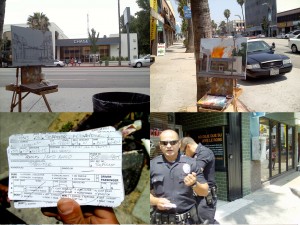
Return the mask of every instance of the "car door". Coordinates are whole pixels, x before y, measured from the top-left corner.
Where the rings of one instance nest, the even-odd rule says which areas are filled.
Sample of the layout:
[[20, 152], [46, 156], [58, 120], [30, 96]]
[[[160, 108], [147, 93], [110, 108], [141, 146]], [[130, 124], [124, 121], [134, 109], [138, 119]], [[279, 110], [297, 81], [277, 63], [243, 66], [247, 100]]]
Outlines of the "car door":
[[144, 56], [145, 66], [150, 66], [150, 55], [147, 55], [145, 58]]

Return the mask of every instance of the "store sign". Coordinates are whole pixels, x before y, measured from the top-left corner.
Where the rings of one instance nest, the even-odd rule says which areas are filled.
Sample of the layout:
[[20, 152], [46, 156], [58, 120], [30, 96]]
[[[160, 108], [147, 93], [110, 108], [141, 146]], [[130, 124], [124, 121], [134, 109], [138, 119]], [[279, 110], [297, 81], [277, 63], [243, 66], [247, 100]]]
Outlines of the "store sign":
[[153, 137], [159, 137], [162, 132], [162, 130], [158, 128], [152, 128], [154, 129], [150, 129], [150, 136]]
[[224, 171], [225, 169], [225, 153], [224, 155], [225, 149], [225, 139], [224, 134], [225, 136], [224, 126], [219, 126], [221, 127], [216, 127], [204, 129], [199, 129], [190, 131], [189, 133], [192, 138], [198, 143], [200, 143], [205, 146], [212, 150], [215, 156], [215, 167], [216, 171]]
[[165, 47], [166, 49], [165, 44], [165, 43], [158, 43], [157, 46], [157, 56], [164, 56], [165, 54], [165, 49], [166, 51]]
[[80, 39], [82, 40], [74, 40], [74, 44], [88, 44], [89, 43], [88, 40]]

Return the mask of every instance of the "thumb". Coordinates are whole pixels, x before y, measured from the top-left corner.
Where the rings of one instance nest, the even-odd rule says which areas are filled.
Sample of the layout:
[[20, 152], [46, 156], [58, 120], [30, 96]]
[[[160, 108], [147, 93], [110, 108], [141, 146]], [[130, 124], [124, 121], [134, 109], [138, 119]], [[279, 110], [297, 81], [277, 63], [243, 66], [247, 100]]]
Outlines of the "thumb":
[[79, 204], [74, 200], [67, 198], [63, 198], [58, 201], [57, 206], [59, 215], [64, 224], [85, 224], [85, 221]]
[[192, 172], [192, 174], [195, 178], [197, 174], [194, 172]]

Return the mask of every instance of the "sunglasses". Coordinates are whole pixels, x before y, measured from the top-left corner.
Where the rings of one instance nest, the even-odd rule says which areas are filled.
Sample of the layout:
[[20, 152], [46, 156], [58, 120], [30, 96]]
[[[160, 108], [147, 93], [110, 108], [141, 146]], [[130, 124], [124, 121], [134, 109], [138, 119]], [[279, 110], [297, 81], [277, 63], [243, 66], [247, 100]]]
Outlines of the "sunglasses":
[[171, 141], [160, 141], [160, 144], [166, 146], [169, 144], [172, 145], [174, 145], [178, 143], [178, 140], [173, 140]]

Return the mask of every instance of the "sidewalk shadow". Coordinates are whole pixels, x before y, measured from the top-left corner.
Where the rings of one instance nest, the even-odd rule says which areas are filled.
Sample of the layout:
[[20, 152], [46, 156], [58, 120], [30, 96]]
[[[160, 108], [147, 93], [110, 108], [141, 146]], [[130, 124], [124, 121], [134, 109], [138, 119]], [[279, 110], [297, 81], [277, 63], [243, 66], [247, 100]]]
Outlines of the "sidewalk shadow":
[[239, 80], [238, 83], [244, 86], [262, 85], [269, 84], [277, 82], [281, 82], [287, 80], [287, 79], [286, 75], [280, 75], [278, 76], [271, 77], [257, 78], [258, 79], [251, 78], [247, 78], [247, 80]]

